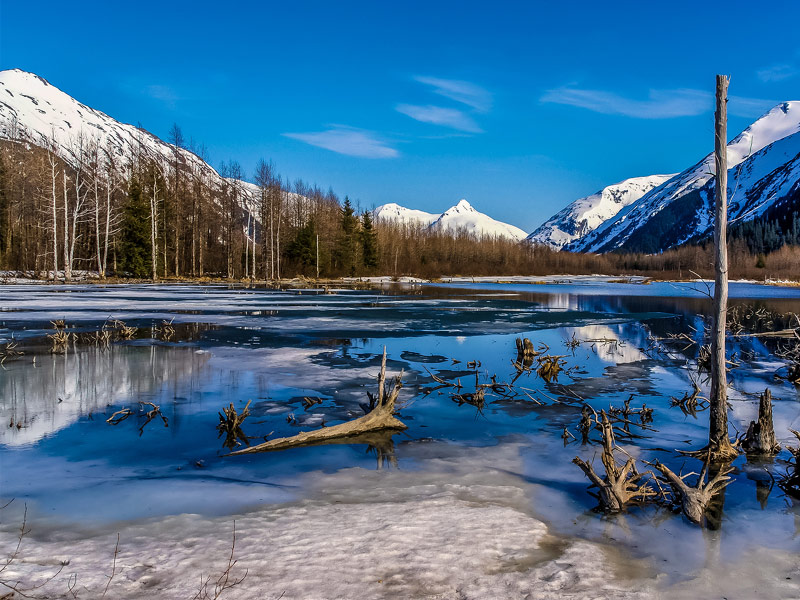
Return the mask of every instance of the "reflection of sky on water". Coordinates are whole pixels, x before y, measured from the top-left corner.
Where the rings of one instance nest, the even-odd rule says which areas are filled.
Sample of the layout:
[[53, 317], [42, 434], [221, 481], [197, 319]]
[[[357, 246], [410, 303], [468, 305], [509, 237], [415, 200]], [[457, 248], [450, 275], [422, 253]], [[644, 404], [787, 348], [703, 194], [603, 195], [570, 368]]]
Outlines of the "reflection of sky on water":
[[[364, 445], [336, 445], [227, 459], [216, 432], [217, 412], [231, 401], [239, 408], [252, 399], [247, 435], [277, 437], [359, 416], [366, 389], [373, 389], [383, 345], [387, 346], [391, 373], [405, 372], [401, 417], [410, 428], [392, 439], [400, 469], [423, 473], [444, 449], [519, 444], [522, 459], [518, 474], [537, 489], [534, 509], [568, 531], [601, 538], [609, 526], [619, 535], [618, 526], [582, 513], [592, 506], [582, 473], [569, 462], [577, 454], [590, 459], [596, 448], [562, 444], [561, 431], [578, 423], [579, 406], [549, 401], [546, 406], [489, 396], [483, 411], [453, 402], [447, 389], [424, 393], [432, 384], [426, 368], [435, 373], [454, 372], [468, 390], [475, 377], [467, 362], [480, 361], [479, 376], [507, 381], [513, 376], [514, 338], [522, 334], [562, 355], [574, 369], [549, 385], [527, 374], [516, 383], [542, 399], [585, 399], [597, 408], [618, 405], [634, 393], [633, 406], [653, 406], [659, 433], [626, 448], [633, 454], [693, 470], [698, 465], [663, 450], [699, 447], [707, 432], [707, 412], [694, 418], [669, 407], [671, 396], [681, 396], [690, 386], [683, 366], [695, 350], [647, 355], [648, 337], [695, 328], [708, 301], [689, 292], [653, 297], [628, 294], [628, 287], [661, 293], [665, 286], [606, 285], [602, 294], [563, 284], [548, 286], [485, 284], [465, 290], [456, 287], [392, 288], [325, 295], [309, 292], [172, 286], [3, 288], [0, 339], [14, 337], [28, 353], [0, 371], [0, 423], [22, 423], [0, 431], [1, 495], [26, 500], [35, 516], [70, 521], [109, 521], [179, 513], [228, 514], [266, 502], [282, 502], [309, 494], [310, 474], [352, 467], [376, 468], [378, 454]], [[742, 432], [754, 414], [755, 394], [769, 385], [775, 397], [776, 428], [782, 441], [788, 440], [787, 427], [800, 427], [797, 389], [771, 379], [778, 364], [757, 340], [742, 342], [755, 358], [732, 373], [731, 422]], [[727, 518], [754, 536], [770, 534], [771, 545], [789, 545], [797, 516], [775, 486], [763, 512], [754, 482], [780, 465], [751, 466], [742, 458], [725, 506]], [[141, 327], [139, 339], [102, 350], [80, 344], [65, 355], [49, 355], [45, 341], [50, 319], [63, 318], [84, 330], [96, 329], [110, 314]], [[138, 411], [140, 401], [160, 404], [170, 426], [154, 420], [139, 434], [142, 416], [136, 415], [113, 427], [105, 419], [124, 406]], [[151, 343], [152, 326], [174, 317], [178, 335], [169, 343]], [[800, 292], [787, 289], [783, 298], [761, 299], [773, 307], [798, 310]], [[627, 516], [632, 531], [642, 530], [648, 511]], [[563, 343], [573, 336], [584, 341], [573, 353]], [[681, 520], [669, 517], [664, 527], [681, 528]], [[323, 400], [306, 410], [304, 396]]]

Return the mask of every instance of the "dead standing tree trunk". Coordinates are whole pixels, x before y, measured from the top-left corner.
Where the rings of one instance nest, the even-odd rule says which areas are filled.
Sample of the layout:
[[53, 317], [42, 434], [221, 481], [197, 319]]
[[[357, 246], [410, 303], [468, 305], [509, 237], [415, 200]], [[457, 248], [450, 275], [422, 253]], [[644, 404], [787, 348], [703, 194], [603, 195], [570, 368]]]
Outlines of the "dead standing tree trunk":
[[751, 422], [745, 435], [742, 442], [742, 447], [747, 454], [770, 455], [777, 454], [780, 450], [780, 446], [777, 442], [774, 431], [772, 412], [772, 396], [770, 390], [766, 389], [760, 397], [758, 420]]
[[736, 456], [737, 452], [730, 443], [727, 418], [727, 384], [725, 342], [728, 289], [727, 234], [727, 94], [729, 77], [717, 74], [716, 81], [715, 147], [716, 184], [715, 189], [715, 222], [714, 233], [715, 255], [715, 283], [713, 308], [710, 407], [709, 448], [712, 460], [728, 460]]
[[252, 447], [239, 450], [230, 454], [235, 455], [287, 449], [297, 447], [319, 444], [338, 443], [347, 438], [356, 438], [370, 433], [387, 430], [403, 430], [408, 427], [394, 416], [395, 403], [402, 387], [401, 376], [396, 377], [392, 388], [387, 390], [385, 386], [386, 356], [386, 348], [384, 347], [380, 373], [378, 377], [378, 395], [373, 409], [363, 417], [334, 426], [308, 432], [303, 432], [291, 437], [274, 439]]

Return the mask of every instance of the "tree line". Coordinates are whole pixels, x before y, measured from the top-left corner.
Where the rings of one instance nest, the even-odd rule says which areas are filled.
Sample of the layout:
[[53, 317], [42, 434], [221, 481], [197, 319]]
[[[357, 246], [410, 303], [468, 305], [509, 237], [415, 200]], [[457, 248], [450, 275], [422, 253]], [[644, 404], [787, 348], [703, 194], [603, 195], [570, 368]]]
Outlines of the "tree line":
[[[70, 281], [77, 271], [96, 271], [101, 278], [116, 277], [157, 280], [187, 278], [274, 280], [295, 276], [324, 277], [382, 275], [434, 278], [454, 275], [641, 274], [672, 279], [711, 274], [712, 259], [707, 242], [659, 253], [574, 254], [494, 236], [477, 236], [466, 231], [443, 231], [413, 224], [374, 221], [371, 211], [359, 209], [348, 197], [341, 198], [332, 190], [281, 176], [271, 161], [259, 160], [249, 182], [241, 165], [234, 161], [223, 162], [216, 170], [209, 168], [206, 149], [186, 139], [177, 124], [170, 131], [168, 143], [157, 151], [142, 130], [140, 142], [125, 150], [104, 146], [97, 137], [80, 134], [60, 145], [52, 138], [46, 148], [31, 143], [11, 125], [11, 139], [0, 142], [0, 269], [24, 272], [36, 277]], [[796, 246], [748, 243], [748, 238], [735, 235], [730, 247], [733, 277], [794, 277], [800, 254]]]
[[0, 143], [0, 268], [71, 281], [76, 270], [95, 270], [102, 279], [111, 276], [158, 280], [176, 278], [278, 279], [299, 274], [311, 276], [359, 275], [378, 268], [377, 236], [370, 212], [358, 212], [347, 197], [342, 202], [333, 190], [281, 177], [271, 162], [259, 160], [248, 183], [242, 166], [235, 161], [223, 162], [216, 171], [208, 167], [205, 149], [186, 141], [178, 125], [170, 131], [170, 154], [154, 151], [143, 132], [141, 143], [129, 152], [103, 146], [97, 138], [79, 134], [62, 146], [53, 141], [46, 147], [30, 144], [22, 133]]

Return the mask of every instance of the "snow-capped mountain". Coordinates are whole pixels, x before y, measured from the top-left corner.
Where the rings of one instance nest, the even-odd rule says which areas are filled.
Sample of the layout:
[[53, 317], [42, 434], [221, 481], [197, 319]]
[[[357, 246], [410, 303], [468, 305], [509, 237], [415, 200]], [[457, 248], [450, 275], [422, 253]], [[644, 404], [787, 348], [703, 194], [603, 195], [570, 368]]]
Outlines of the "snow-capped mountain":
[[393, 203], [382, 205], [374, 210], [375, 219], [381, 220], [420, 225], [424, 227], [437, 228], [454, 233], [458, 231], [465, 231], [472, 235], [481, 236], [498, 236], [505, 237], [518, 241], [523, 240], [526, 234], [523, 230], [509, 224], [498, 221], [475, 209], [463, 198], [455, 205], [440, 215], [428, 213], [420, 210], [409, 209]]
[[649, 191], [659, 186], [675, 175], [653, 175], [651, 176], [631, 178], [606, 187], [593, 194], [574, 201], [540, 226], [527, 237], [528, 241], [548, 245], [559, 250], [566, 245], [582, 238], [618, 213], [622, 209], [636, 201]]
[[[568, 250], [599, 252], [620, 249], [655, 252], [706, 236], [713, 226], [714, 157], [712, 152], [699, 162], [650, 191], [585, 236], [566, 246]], [[730, 221], [748, 220], [762, 214], [773, 205], [785, 199], [789, 193], [796, 193], [798, 185], [798, 164], [800, 148], [800, 101], [781, 103], [756, 121], [728, 144]]]
[[395, 222], [414, 225], [421, 225], [426, 227], [430, 225], [438, 219], [440, 215], [403, 207], [395, 203], [387, 203], [376, 208], [373, 213], [376, 220]]
[[454, 206], [445, 211], [430, 227], [453, 231], [466, 230], [469, 234], [506, 237], [518, 241], [525, 239], [526, 232], [512, 225], [498, 221], [474, 209], [466, 200], [462, 199]]
[[[116, 120], [102, 112], [86, 106], [37, 75], [17, 69], [0, 71], [0, 138], [28, 141], [33, 144], [53, 150], [69, 162], [76, 162], [83, 146], [84, 150], [95, 141], [112, 156], [121, 160], [141, 152], [165, 164], [175, 159], [175, 147], [143, 129]], [[223, 180], [216, 170], [189, 150], [177, 148], [179, 160], [188, 168], [196, 170], [209, 178], [213, 182]], [[246, 182], [240, 182], [243, 188], [251, 196], [256, 187]]]

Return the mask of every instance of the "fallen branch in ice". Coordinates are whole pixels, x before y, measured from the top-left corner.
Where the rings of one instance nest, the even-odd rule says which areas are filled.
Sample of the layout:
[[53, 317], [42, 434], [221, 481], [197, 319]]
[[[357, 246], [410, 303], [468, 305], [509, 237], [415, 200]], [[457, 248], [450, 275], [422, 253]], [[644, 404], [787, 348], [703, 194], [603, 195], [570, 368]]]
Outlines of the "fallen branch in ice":
[[[671, 397], [671, 406], [678, 406], [685, 415], [695, 417], [699, 406], [701, 411], [706, 409], [708, 405], [704, 400], [700, 395], [701, 390], [697, 382], [692, 378], [693, 390], [690, 395], [687, 391], [682, 398]], [[704, 401], [698, 402], [698, 398]]]
[[[408, 427], [394, 416], [395, 403], [402, 387], [401, 376], [395, 377], [394, 385], [390, 390], [386, 385], [386, 350], [384, 346], [381, 368], [378, 378], [378, 392], [374, 408], [366, 415], [352, 421], [312, 431], [300, 433], [294, 436], [270, 440], [261, 444], [232, 452], [231, 455], [235, 455], [280, 450], [317, 444], [340, 443], [340, 440], [383, 430], [403, 430]], [[358, 443], [353, 441], [349, 443]]]
[[4, 364], [6, 360], [16, 358], [24, 354], [24, 352], [16, 350], [17, 346], [17, 343], [13, 341], [8, 341], [0, 350], [0, 365]]
[[123, 421], [129, 417], [133, 414], [132, 410], [128, 408], [124, 408], [113, 413], [106, 421], [108, 423], [112, 425], [116, 425]]
[[160, 406], [155, 404], [151, 402], [140, 402], [141, 406], [149, 405], [153, 408], [145, 414], [146, 419], [139, 429], [140, 436], [142, 435], [145, 427], [157, 416], [161, 418], [163, 422], [165, 427], [168, 427], [168, 420], [161, 412]]

